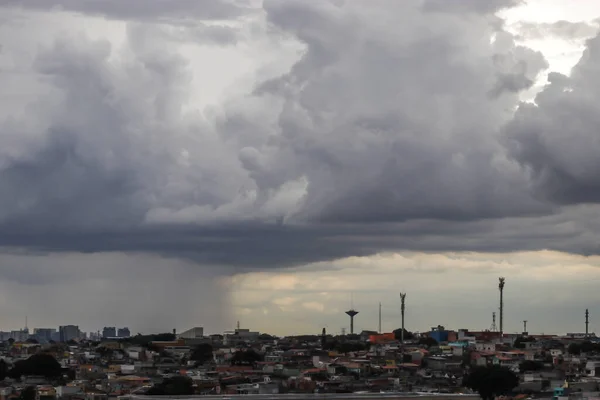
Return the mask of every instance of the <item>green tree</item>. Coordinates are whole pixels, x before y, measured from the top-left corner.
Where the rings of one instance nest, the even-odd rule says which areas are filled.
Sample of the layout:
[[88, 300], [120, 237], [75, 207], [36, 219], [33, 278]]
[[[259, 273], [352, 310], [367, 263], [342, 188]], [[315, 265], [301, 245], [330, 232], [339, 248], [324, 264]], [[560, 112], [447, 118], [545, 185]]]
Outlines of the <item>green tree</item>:
[[31, 356], [25, 360], [21, 360], [16, 362], [8, 374], [12, 379], [19, 379], [23, 376], [29, 375], [42, 376], [49, 378], [59, 378], [62, 374], [62, 367], [54, 357], [47, 353], [39, 353]]
[[0, 360], [0, 381], [2, 381], [7, 377], [8, 377], [9, 370], [9, 366], [8, 365], [4, 360]]
[[429, 348], [430, 347], [437, 346], [438, 344], [438, 343], [434, 338], [427, 336], [428, 337], [423, 337], [419, 339], [418, 343], [419, 345], [423, 345]]
[[231, 360], [231, 365], [254, 365], [258, 362], [264, 361], [264, 357], [259, 353], [252, 349], [249, 349], [244, 351], [236, 351], [233, 356]]
[[526, 360], [522, 362], [521, 362], [519, 366], [519, 369], [521, 373], [532, 371], [538, 371], [542, 369], [543, 367], [543, 363], [536, 361], [530, 360]]
[[159, 384], [155, 385], [147, 391], [146, 395], [155, 396], [186, 396], [193, 395], [195, 392], [192, 379], [186, 376], [177, 375], [172, 377], [166, 378]]
[[531, 337], [518, 336], [515, 340], [513, 347], [519, 349], [523, 349], [526, 347], [526, 343], [530, 342], [534, 342], [536, 341], [535, 338]]
[[344, 342], [338, 342], [335, 348], [337, 352], [346, 354], [350, 352], [354, 352], [361, 351], [365, 350], [367, 346], [363, 343], [359, 342], [352, 342], [346, 341]]
[[[398, 340], [399, 340], [403, 337], [401, 336], [402, 330], [402, 328], [399, 328], [393, 331], [395, 339]], [[410, 332], [405, 329], [404, 330], [404, 339], [407, 340], [412, 340], [414, 337], [413, 333]]]
[[581, 354], [582, 348], [581, 344], [577, 343], [570, 343], [568, 347], [568, 353], [572, 355], [577, 355]]
[[198, 363], [196, 364], [203, 364], [209, 361], [213, 360], [213, 349], [212, 345], [208, 344], [200, 344], [193, 349], [190, 355], [189, 359]]
[[485, 367], [481, 366], [475, 368], [464, 378], [463, 385], [479, 393], [480, 397], [484, 400], [493, 400], [496, 396], [508, 393], [519, 384], [519, 377], [508, 368], [497, 366], [489, 366]]
[[595, 344], [588, 340], [586, 340], [581, 343], [581, 352], [586, 353], [594, 352], [597, 351], [597, 347]]
[[35, 387], [31, 386], [25, 387], [27, 388], [22, 389], [18, 399], [21, 400], [36, 400], [37, 396], [37, 392]]

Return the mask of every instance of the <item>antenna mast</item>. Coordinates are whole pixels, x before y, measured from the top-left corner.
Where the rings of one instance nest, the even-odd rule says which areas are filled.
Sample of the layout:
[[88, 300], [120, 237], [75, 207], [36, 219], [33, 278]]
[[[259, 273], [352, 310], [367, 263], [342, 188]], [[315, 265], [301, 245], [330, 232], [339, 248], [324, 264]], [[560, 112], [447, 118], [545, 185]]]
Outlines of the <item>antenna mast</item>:
[[405, 303], [406, 293], [400, 293], [401, 307], [401, 342], [403, 345], [404, 341], [405, 321]]
[[503, 336], [503, 313], [504, 309], [503, 298], [503, 291], [505, 284], [505, 280], [504, 276], [499, 278], [499, 282], [500, 300], [500, 309], [499, 307], [500, 315], [499, 324], [500, 334], [502, 338]]
[[586, 309], [585, 314], [585, 337], [588, 338], [589, 334], [589, 311], [590, 310]]
[[492, 324], [490, 328], [490, 331], [495, 332], [497, 331], [496, 318], [496, 312], [492, 312]]
[[379, 304], [379, 319], [378, 332], [381, 333], [382, 333], [382, 310], [381, 301]]

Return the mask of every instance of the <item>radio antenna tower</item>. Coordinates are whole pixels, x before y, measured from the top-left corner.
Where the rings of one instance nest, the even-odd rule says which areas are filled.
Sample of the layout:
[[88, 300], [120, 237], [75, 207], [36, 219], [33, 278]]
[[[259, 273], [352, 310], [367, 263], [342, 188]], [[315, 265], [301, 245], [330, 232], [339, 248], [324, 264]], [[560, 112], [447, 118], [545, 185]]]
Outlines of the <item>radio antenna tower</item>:
[[585, 314], [585, 337], [588, 338], [589, 334], [589, 311], [590, 310], [586, 309]]
[[499, 309], [500, 313], [499, 320], [499, 328], [501, 337], [503, 337], [503, 313], [504, 309], [503, 298], [503, 291], [505, 284], [505, 280], [504, 276], [499, 278], [499, 282], [500, 300], [500, 305]]
[[381, 301], [379, 304], [379, 322], [378, 329], [379, 333], [382, 333], [382, 316]]
[[401, 342], [403, 345], [404, 341], [405, 321], [405, 303], [406, 293], [400, 293], [401, 307]]
[[490, 331], [495, 332], [497, 331], [496, 318], [496, 313], [494, 312], [492, 312], [492, 324], [490, 328]]

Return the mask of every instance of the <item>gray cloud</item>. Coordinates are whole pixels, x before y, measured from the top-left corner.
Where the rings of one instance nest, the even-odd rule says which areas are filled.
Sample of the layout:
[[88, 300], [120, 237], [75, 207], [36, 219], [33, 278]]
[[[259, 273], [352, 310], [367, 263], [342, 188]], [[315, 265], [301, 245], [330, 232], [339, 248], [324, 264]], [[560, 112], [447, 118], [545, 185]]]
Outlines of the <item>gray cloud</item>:
[[473, 12], [485, 14], [493, 13], [502, 9], [514, 7], [523, 3], [523, 0], [489, 0], [485, 1], [473, 0], [424, 0], [423, 5], [424, 9], [428, 11], [440, 12], [451, 12], [456, 13]]
[[134, 332], [170, 332], [174, 327], [180, 331], [204, 323], [209, 332], [218, 332], [233, 325], [233, 318], [230, 314], [228, 295], [219, 284], [218, 279], [211, 269], [198, 269], [195, 264], [138, 254], [87, 254], [75, 253], [53, 254], [33, 254], [21, 252], [0, 253], [0, 269], [4, 319], [2, 323], [2, 330], [23, 328], [25, 316], [29, 317], [30, 326], [55, 328], [60, 324], [78, 324], [85, 332], [101, 330], [103, 326], [129, 326]]
[[222, 20], [243, 15], [252, 10], [250, 6], [241, 2], [222, 0], [204, 0], [200, 1], [190, 0], [131, 0], [127, 1], [113, 0], [4, 0], [0, 2], [0, 7], [28, 8], [47, 11], [70, 11], [125, 20], [166, 20], [170, 21], [183, 19]]
[[506, 128], [509, 153], [529, 172], [536, 194], [559, 204], [599, 203], [600, 199], [600, 181], [598, 177], [600, 166], [596, 155], [600, 148], [597, 137], [599, 87], [596, 83], [600, 59], [597, 53], [600, 48], [600, 36], [589, 41], [584, 55], [569, 77], [555, 73], [550, 74], [548, 84], [535, 100], [536, 104], [524, 104], [520, 106], [513, 121]]
[[[171, 45], [174, 39], [149, 23], [128, 24], [124, 51], [107, 42], [66, 35], [35, 52], [34, 59], [14, 57], [31, 77], [32, 90], [26, 115], [14, 114], [0, 120], [0, 138], [9, 145], [0, 148], [0, 242], [8, 246], [29, 248], [42, 252], [148, 252], [188, 259], [211, 266], [226, 265], [259, 269], [399, 249], [428, 250], [498, 250], [549, 248], [586, 253], [597, 251], [584, 211], [560, 210], [554, 196], [532, 196], [531, 178], [521, 167], [533, 168], [530, 153], [503, 145], [502, 127], [511, 120], [521, 92], [548, 66], [540, 54], [516, 45], [509, 34], [491, 43], [489, 38], [498, 31], [489, 14], [502, 4], [470, 14], [468, 25], [460, 14], [423, 12], [421, 1], [328, 2], [322, 1], [270, 1], [265, 1], [266, 30], [274, 42], [298, 41], [305, 51], [288, 72], [256, 83], [253, 93], [227, 101], [212, 114], [184, 111], [192, 93], [193, 67]], [[510, 126], [518, 133], [517, 143], [534, 142], [518, 124], [527, 120], [525, 105]], [[568, 229], [560, 225], [568, 217], [578, 221]], [[141, 19], [127, 16], [129, 8], [118, 8], [121, 18]], [[547, 180], [534, 176], [532, 181], [545, 188]], [[99, 8], [100, 3], [80, 3]]]
[[582, 21], [576, 22], [562, 20], [551, 23], [518, 22], [515, 26], [521, 36], [527, 39], [541, 39], [549, 37], [555, 37], [566, 40], [578, 40], [591, 38], [598, 33], [598, 25]]

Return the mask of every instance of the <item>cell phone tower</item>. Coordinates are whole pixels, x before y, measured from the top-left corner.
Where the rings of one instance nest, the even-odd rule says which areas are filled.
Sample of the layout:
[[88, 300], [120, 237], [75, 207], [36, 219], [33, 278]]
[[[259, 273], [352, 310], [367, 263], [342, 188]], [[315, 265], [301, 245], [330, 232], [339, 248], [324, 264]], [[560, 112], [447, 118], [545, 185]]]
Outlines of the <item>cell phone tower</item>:
[[400, 293], [401, 307], [401, 343], [404, 343], [405, 321], [405, 303], [406, 293]]
[[499, 326], [500, 336], [503, 337], [503, 313], [504, 309], [503, 298], [503, 292], [505, 284], [505, 278], [500, 276], [499, 281], [499, 286], [500, 298], [500, 302], [499, 313], [500, 311], [499, 320]]

